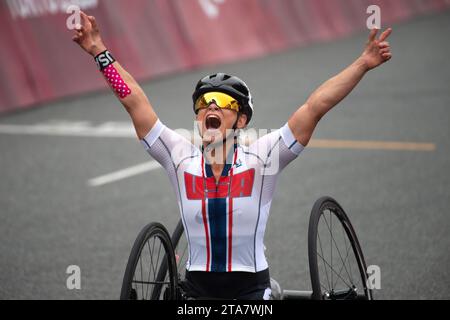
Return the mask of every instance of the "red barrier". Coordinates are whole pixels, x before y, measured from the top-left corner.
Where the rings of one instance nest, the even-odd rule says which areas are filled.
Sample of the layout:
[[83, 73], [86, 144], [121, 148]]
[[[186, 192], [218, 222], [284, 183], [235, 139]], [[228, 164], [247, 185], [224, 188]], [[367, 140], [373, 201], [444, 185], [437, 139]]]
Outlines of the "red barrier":
[[106, 86], [96, 69], [91, 58], [82, 52], [71, 40], [72, 32], [66, 29], [66, 7], [68, 2], [78, 4], [97, 19], [107, 46], [119, 61], [138, 79], [149, 79], [164, 74], [190, 69], [199, 66], [234, 61], [240, 59], [258, 56], [313, 42], [334, 39], [365, 28], [367, 16], [366, 10], [369, 5], [376, 4], [381, 7], [383, 26], [421, 14], [450, 8], [450, 2], [445, 0], [220, 0], [135, 0], [131, 1], [107, 0], [7, 0], [0, 2], [0, 112], [23, 108], [65, 96], [97, 90]]

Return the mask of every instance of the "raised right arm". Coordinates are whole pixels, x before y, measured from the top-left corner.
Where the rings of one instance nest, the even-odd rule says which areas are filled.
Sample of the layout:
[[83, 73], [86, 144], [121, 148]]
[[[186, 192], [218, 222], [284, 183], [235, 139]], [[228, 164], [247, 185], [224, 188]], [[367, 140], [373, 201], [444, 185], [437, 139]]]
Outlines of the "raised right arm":
[[99, 68], [111, 88], [130, 116], [139, 139], [143, 139], [149, 132], [157, 122], [158, 118], [143, 90], [130, 74], [116, 61], [108, 51], [102, 40], [94, 16], [88, 16], [83, 12], [81, 12], [82, 27], [74, 31], [76, 32], [72, 40], [79, 44], [82, 49], [95, 58]]

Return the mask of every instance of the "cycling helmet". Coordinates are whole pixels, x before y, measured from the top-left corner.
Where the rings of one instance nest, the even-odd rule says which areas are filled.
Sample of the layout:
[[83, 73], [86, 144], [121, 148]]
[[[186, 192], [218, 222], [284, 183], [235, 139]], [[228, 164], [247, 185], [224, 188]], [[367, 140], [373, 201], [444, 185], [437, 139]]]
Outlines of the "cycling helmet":
[[245, 82], [235, 76], [228, 75], [223, 73], [218, 73], [202, 78], [197, 84], [192, 97], [195, 111], [195, 104], [199, 97], [205, 93], [215, 91], [224, 93], [229, 95], [236, 99], [242, 109], [239, 111], [247, 116], [247, 125], [250, 121], [253, 114], [253, 100], [249, 89]]

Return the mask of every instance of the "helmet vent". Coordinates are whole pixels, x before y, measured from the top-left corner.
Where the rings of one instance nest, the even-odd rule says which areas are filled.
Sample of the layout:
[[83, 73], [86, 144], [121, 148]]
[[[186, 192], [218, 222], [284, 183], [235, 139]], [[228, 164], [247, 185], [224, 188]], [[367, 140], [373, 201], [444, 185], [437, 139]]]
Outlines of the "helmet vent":
[[237, 83], [235, 84], [233, 84], [232, 87], [238, 91], [246, 95], [248, 95], [249, 92], [248, 91], [246, 87], [241, 84]]

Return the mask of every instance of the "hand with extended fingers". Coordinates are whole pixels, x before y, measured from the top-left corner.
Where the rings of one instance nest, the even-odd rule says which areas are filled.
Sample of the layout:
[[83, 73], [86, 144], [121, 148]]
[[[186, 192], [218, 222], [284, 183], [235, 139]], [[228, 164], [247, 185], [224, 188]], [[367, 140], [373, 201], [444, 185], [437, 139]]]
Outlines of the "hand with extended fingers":
[[367, 44], [363, 53], [361, 56], [361, 58], [364, 62], [369, 70], [375, 68], [388, 61], [392, 58], [392, 54], [390, 45], [387, 39], [392, 33], [392, 29], [389, 28], [383, 32], [377, 40], [378, 29], [371, 30]]

